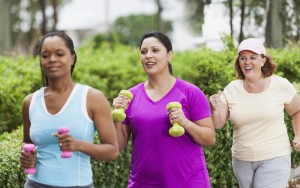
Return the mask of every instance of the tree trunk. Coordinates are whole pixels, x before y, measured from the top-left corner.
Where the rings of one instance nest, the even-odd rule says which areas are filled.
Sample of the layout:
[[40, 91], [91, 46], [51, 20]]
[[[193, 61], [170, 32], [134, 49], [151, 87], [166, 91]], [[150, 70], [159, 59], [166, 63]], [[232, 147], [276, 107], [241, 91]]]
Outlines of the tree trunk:
[[52, 0], [53, 15], [53, 19], [54, 23], [53, 21], [52, 31], [55, 31], [56, 30], [56, 26], [58, 21], [57, 14], [57, 0]]
[[47, 33], [47, 20], [45, 11], [46, 7], [46, 5], [45, 0], [39, 0], [39, 2], [42, 14], [42, 19], [41, 30], [41, 34], [44, 35]]
[[158, 6], [157, 17], [157, 29], [162, 32], [164, 32], [164, 28], [162, 22], [161, 16], [163, 9], [163, 8], [161, 4], [160, 0], [156, 0], [157, 8]]
[[233, 39], [233, 0], [229, 0], [229, 8], [230, 22], [229, 21], [230, 27], [230, 34]]
[[2, 53], [6, 51], [9, 51], [11, 47], [11, 36], [10, 27], [11, 29], [10, 20], [10, 14], [9, 9], [10, 11], [9, 4], [4, 0], [0, 0], [0, 5], [1, 3], [0, 10], [0, 21], [1, 25], [0, 30], [0, 53]]
[[239, 40], [239, 44], [244, 38], [243, 29], [244, 22], [245, 12], [245, 0], [240, 0], [241, 3], [240, 6], [241, 13], [240, 18], [241, 19], [240, 26]]
[[268, 47], [275, 48], [279, 48], [283, 47], [283, 29], [281, 15], [283, 8], [283, 0], [269, 0], [268, 3], [269, 3], [269, 7], [268, 11], [266, 28], [265, 32], [266, 46]]
[[241, 0], [241, 7], [240, 5], [241, 13], [241, 17], [240, 30], [239, 43], [243, 41], [242, 40], [244, 39], [244, 34], [243, 29], [244, 25], [245, 13], [245, 0]]

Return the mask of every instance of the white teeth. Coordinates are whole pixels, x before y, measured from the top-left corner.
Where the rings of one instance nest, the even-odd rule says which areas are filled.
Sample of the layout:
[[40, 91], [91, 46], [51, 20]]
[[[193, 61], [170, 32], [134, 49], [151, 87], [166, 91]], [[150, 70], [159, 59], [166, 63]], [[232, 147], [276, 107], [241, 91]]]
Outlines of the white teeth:
[[245, 67], [246, 70], [248, 70], [252, 69], [252, 67]]

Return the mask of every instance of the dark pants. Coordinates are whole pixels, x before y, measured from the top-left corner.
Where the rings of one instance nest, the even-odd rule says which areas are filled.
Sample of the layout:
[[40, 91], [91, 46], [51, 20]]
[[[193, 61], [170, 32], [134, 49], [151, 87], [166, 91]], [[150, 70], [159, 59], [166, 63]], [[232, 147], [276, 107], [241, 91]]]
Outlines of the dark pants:
[[88, 185], [84, 186], [78, 186], [66, 187], [54, 186], [42, 184], [35, 182], [29, 179], [27, 179], [25, 184], [24, 188], [94, 188], [93, 184]]

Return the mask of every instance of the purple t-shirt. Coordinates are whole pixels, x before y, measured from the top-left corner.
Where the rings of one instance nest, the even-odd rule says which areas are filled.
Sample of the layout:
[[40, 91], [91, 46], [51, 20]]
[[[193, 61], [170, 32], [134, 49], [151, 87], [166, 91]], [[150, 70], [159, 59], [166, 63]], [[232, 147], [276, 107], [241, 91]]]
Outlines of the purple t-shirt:
[[202, 147], [194, 142], [192, 138], [187, 132], [181, 137], [171, 137], [168, 132], [171, 126], [167, 112], [166, 107], [169, 102], [180, 102], [184, 113], [187, 118], [192, 121], [196, 121], [211, 116], [210, 105], [204, 93], [196, 86], [177, 78], [175, 85], [163, 98], [155, 102], [150, 99], [147, 95], [144, 88], [144, 83], [141, 83], [130, 89], [134, 96], [126, 112], [127, 116], [124, 123], [130, 125], [132, 132], [132, 140], [133, 146], [129, 180], [128, 187], [133, 188], [151, 188], [155, 187], [168, 188], [206, 188], [210, 187], [210, 182], [205, 159]]

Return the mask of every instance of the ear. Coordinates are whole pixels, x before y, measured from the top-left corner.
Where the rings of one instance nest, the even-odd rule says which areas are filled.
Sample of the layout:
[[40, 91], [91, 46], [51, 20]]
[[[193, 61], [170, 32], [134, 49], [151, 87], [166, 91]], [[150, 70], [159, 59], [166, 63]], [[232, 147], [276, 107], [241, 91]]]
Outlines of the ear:
[[265, 58], [264, 56], [262, 59], [262, 66], [260, 67], [263, 67], [267, 60], [266, 56]]
[[75, 61], [75, 54], [72, 54], [72, 64], [70, 65], [74, 65]]
[[173, 51], [169, 51], [168, 54], [168, 62], [171, 62], [173, 54]]

